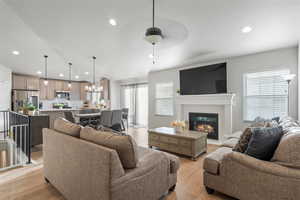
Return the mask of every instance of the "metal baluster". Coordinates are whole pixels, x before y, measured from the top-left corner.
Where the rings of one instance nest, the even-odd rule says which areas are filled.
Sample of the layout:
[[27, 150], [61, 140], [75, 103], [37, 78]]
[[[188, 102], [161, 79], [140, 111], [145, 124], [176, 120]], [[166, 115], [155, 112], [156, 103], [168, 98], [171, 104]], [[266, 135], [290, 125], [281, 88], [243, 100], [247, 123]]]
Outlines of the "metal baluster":
[[3, 112], [3, 124], [4, 122], [3, 126], [4, 130], [3, 128], [4, 139], [6, 139], [6, 118], [5, 120], [6, 116], [6, 112]]
[[24, 127], [22, 124], [21, 129], [20, 136], [21, 140], [20, 138], [20, 143], [21, 157], [21, 163], [23, 166], [24, 162], [24, 158], [23, 145], [23, 135]]
[[30, 126], [30, 122], [28, 118], [27, 131], [27, 140], [28, 144], [27, 142], [28, 146], [27, 144], [28, 148], [28, 156], [27, 154], [28, 158], [28, 164], [32, 163], [31, 162], [31, 135]]
[[24, 146], [24, 150], [25, 152], [24, 151], [25, 157], [24, 161], [25, 163], [25, 159], [27, 158], [27, 129], [25, 126], [24, 140], [25, 139]]

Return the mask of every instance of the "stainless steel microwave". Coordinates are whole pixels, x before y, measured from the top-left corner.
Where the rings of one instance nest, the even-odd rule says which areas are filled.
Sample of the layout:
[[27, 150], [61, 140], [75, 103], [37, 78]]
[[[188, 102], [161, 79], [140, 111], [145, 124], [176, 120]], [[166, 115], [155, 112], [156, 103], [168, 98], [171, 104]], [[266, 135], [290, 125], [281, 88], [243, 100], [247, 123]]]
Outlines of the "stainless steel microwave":
[[68, 91], [56, 91], [55, 96], [57, 97], [55, 98], [62, 99], [70, 100], [70, 92]]

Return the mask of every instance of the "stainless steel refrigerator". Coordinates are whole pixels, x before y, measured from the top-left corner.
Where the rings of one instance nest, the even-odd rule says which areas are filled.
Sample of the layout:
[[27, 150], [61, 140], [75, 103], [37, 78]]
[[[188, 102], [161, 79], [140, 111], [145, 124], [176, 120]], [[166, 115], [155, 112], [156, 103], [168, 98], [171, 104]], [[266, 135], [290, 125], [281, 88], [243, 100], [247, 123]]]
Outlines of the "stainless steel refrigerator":
[[39, 108], [39, 92], [35, 90], [12, 90], [12, 105], [13, 111], [19, 111], [26, 103], [30, 103], [36, 107], [37, 108]]

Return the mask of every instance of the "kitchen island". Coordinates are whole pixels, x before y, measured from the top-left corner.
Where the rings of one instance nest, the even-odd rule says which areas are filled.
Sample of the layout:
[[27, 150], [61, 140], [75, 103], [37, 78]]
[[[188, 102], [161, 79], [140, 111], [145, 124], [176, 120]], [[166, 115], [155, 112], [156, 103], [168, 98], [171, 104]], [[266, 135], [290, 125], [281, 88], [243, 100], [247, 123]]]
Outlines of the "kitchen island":
[[74, 117], [77, 113], [78, 115], [80, 111], [81, 110], [83, 109], [43, 109], [38, 111], [42, 114], [45, 114], [49, 116], [49, 126], [52, 130], [54, 126], [54, 123], [55, 119], [60, 117], [65, 118], [65, 112], [72, 112]]
[[43, 144], [43, 138], [42, 129], [45, 128], [49, 128], [49, 115], [41, 113], [37, 113], [33, 115], [28, 115], [29, 119], [29, 125], [31, 136], [31, 146], [35, 146], [38, 145]]

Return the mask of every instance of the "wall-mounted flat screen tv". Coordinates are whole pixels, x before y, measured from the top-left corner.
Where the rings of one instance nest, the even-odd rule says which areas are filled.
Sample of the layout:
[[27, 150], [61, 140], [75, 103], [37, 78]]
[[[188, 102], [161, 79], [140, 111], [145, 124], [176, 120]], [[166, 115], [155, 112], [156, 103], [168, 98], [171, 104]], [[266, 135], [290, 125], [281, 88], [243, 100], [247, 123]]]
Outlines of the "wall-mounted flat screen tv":
[[226, 63], [218, 63], [220, 64], [215, 64], [211, 65], [188, 69], [182, 70], [180, 70], [180, 94], [183, 95], [193, 95], [210, 94], [227, 93], [227, 82]]

